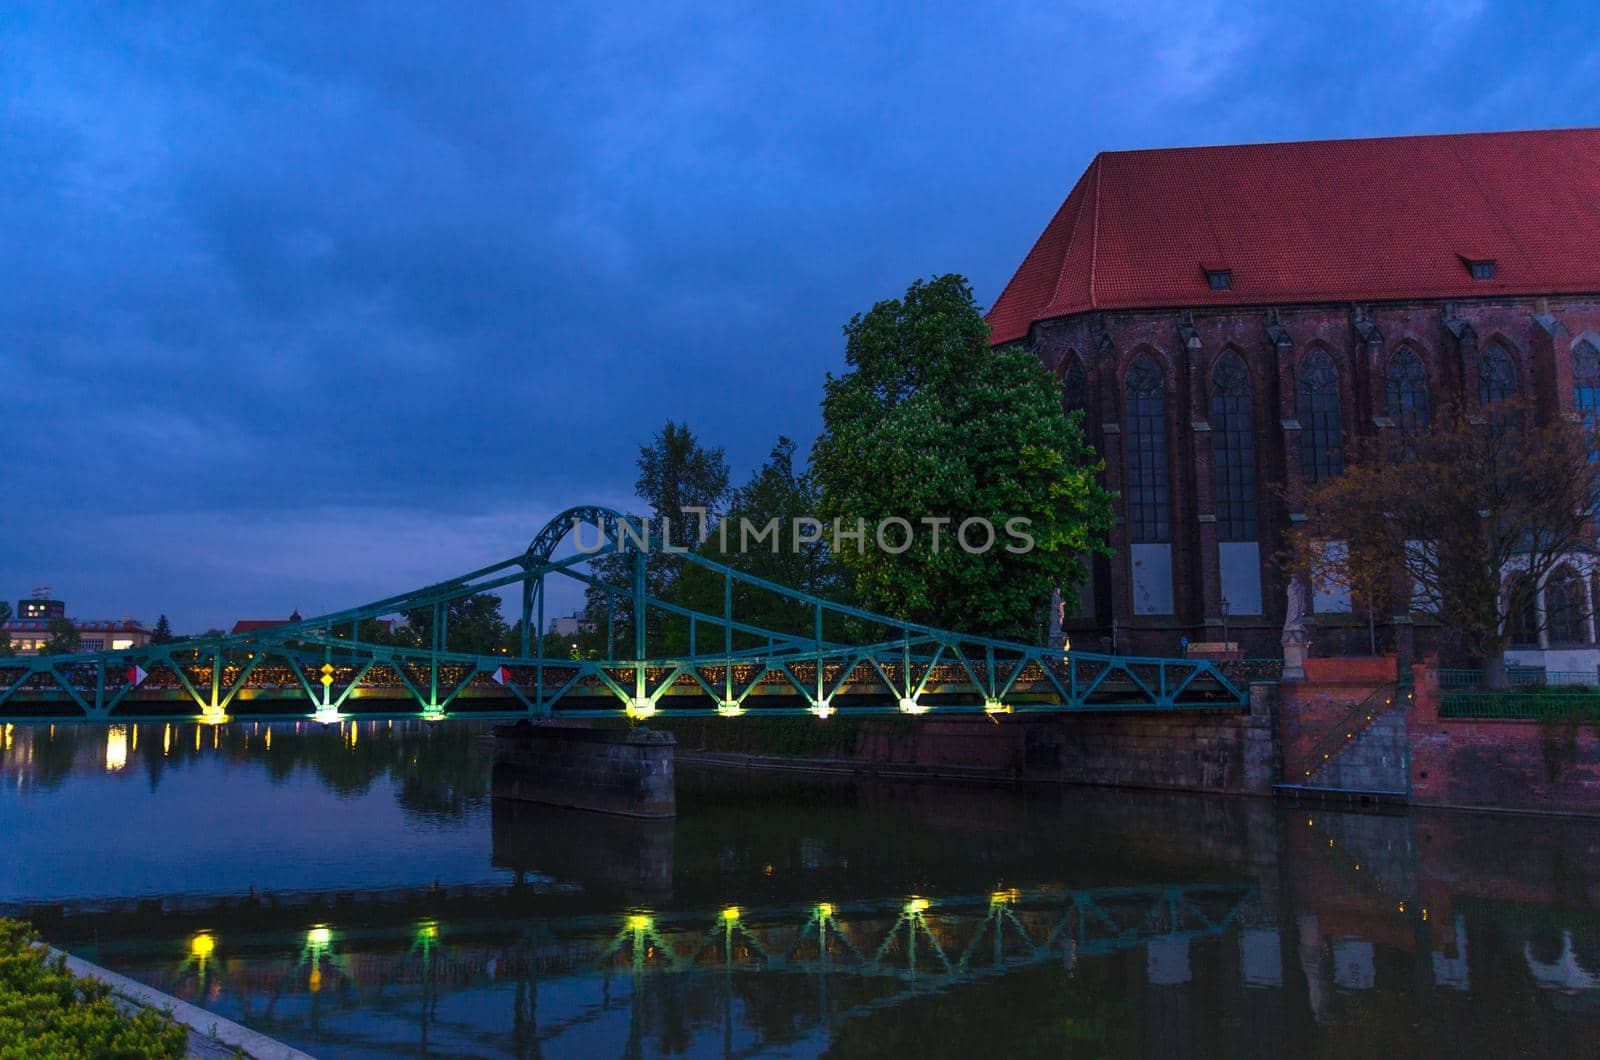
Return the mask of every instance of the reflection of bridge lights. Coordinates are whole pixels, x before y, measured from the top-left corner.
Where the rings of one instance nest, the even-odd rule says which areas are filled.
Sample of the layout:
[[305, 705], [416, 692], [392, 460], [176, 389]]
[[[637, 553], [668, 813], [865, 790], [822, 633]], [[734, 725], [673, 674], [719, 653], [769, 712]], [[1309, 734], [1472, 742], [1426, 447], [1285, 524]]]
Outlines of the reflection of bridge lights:
[[929, 709], [926, 705], [920, 704], [913, 698], [902, 698], [899, 703], [899, 707], [902, 712], [915, 715], [924, 713]]
[[127, 765], [128, 745], [127, 730], [125, 726], [113, 725], [107, 729], [105, 768], [108, 773], [121, 771]]
[[198, 961], [204, 961], [212, 955], [215, 949], [216, 943], [214, 936], [208, 931], [201, 931], [191, 938], [189, 948], [191, 956]]
[[931, 904], [930, 900], [922, 897], [914, 897], [904, 905], [904, 912], [913, 915], [920, 915], [930, 908]]
[[737, 717], [743, 713], [743, 709], [741, 705], [735, 702], [730, 701], [726, 701], [718, 706], [717, 713], [723, 717]]
[[721, 911], [721, 916], [723, 920], [730, 923], [738, 921], [741, 915], [741, 909], [737, 906], [729, 906]]

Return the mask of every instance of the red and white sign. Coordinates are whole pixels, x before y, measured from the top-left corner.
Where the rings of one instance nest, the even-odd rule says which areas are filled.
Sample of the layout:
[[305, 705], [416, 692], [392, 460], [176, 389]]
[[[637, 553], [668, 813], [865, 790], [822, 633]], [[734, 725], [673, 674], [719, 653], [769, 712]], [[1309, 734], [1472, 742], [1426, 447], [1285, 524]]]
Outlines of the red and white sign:
[[148, 672], [138, 665], [132, 665], [127, 672], [127, 680], [130, 685], [136, 686], [142, 683], [148, 676]]
[[496, 683], [503, 686], [507, 684], [511, 678], [511, 674], [508, 667], [503, 665], [493, 671], [492, 676]]

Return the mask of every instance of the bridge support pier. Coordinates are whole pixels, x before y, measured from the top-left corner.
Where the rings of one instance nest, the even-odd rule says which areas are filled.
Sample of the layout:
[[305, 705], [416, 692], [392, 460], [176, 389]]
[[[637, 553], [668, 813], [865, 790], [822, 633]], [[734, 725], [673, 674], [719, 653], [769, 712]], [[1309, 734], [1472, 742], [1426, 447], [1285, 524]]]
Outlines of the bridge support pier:
[[494, 729], [495, 763], [491, 790], [496, 797], [644, 818], [669, 818], [675, 816], [674, 736], [637, 727], [628, 730], [588, 728], [562, 724], [523, 722]]

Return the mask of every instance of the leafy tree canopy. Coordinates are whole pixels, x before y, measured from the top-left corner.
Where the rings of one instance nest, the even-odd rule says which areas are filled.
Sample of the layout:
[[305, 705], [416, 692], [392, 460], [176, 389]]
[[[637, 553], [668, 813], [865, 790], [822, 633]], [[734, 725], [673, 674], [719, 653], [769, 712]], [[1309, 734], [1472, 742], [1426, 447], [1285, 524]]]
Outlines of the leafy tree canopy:
[[[1111, 524], [1111, 497], [1096, 481], [1103, 466], [1084, 441], [1080, 414], [1064, 412], [1061, 385], [1035, 357], [1019, 347], [990, 348], [988, 330], [964, 277], [948, 275], [912, 284], [903, 299], [883, 301], [845, 326], [847, 373], [826, 381], [823, 405], [824, 429], [812, 450], [821, 514], [851, 530], [861, 518], [871, 535], [881, 520], [898, 515], [917, 529], [911, 549], [899, 554], [845, 542], [838, 555], [865, 606], [902, 618], [968, 631], [1034, 640], [1051, 591], [1059, 587], [1070, 606], [1085, 575], [1082, 557], [1108, 550], [1104, 540]], [[955, 532], [969, 517], [991, 520], [998, 536], [994, 547], [980, 555], [957, 548]], [[1012, 518], [1027, 518], [1034, 547], [1021, 554], [1005, 551], [1004, 523]], [[948, 518], [936, 552], [923, 518]]]

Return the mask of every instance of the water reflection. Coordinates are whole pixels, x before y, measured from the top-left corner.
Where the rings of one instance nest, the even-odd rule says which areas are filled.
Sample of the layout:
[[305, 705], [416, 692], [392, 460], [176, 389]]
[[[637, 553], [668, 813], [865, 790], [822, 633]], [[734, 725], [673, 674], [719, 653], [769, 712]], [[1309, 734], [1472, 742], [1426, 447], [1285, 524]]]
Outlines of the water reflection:
[[[204, 733], [129, 726], [124, 764], [115, 772], [105, 731], [20, 729], [4, 738], [0, 820], [41, 873], [0, 875], [0, 902], [32, 914], [54, 942], [321, 1055], [1004, 1055], [1593, 1055], [1600, 1030], [1600, 823], [1489, 816], [1312, 812], [1250, 801], [1072, 789], [1019, 791], [831, 778], [682, 773], [677, 821], [635, 821], [491, 800], [490, 759], [466, 727], [362, 723], [360, 729], [229, 726]], [[186, 827], [197, 784], [249, 815], [278, 811], [297, 824], [270, 837], [273, 860], [241, 870], [229, 837]], [[181, 836], [185, 858], [153, 865], [121, 894], [104, 889], [105, 868]], [[66, 812], [107, 818], [92, 865], [73, 859], [80, 819]], [[356, 858], [317, 861], [327, 845], [357, 844]], [[23, 832], [73, 822], [48, 843]]]

